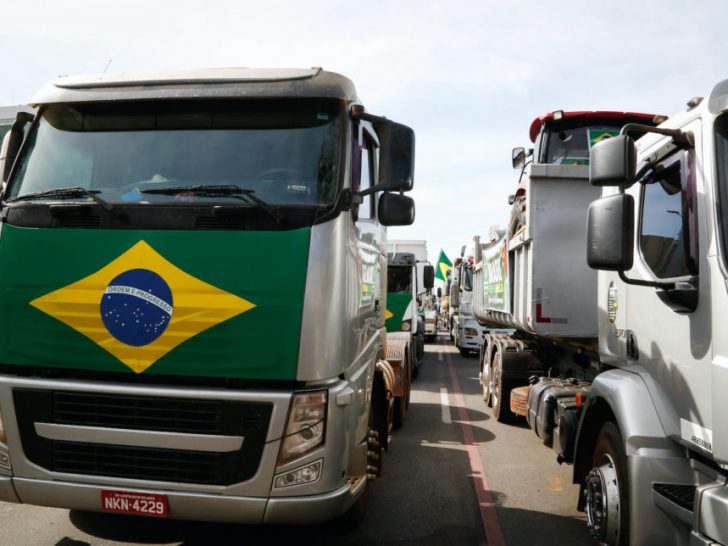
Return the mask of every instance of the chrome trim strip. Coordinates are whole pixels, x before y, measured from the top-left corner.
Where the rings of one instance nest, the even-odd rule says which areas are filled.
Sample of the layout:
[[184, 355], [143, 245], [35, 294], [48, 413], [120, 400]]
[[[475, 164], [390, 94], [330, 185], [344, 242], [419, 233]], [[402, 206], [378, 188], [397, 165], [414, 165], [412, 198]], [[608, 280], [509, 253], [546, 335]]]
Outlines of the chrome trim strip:
[[46, 439], [73, 442], [167, 449], [174, 449], [209, 452], [230, 452], [240, 450], [245, 438], [241, 436], [223, 436], [170, 432], [151, 431], [85, 426], [68, 425], [49, 423], [35, 422], [35, 430], [38, 435]]

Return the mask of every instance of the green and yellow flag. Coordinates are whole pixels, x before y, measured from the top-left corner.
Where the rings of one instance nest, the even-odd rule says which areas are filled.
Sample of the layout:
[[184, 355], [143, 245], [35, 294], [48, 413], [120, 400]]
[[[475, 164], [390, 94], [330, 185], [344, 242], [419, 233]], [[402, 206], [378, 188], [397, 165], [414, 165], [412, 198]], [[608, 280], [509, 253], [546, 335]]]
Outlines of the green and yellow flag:
[[446, 283], [447, 277], [447, 273], [452, 267], [452, 263], [445, 254], [443, 250], [441, 250], [437, 264], [435, 277]]

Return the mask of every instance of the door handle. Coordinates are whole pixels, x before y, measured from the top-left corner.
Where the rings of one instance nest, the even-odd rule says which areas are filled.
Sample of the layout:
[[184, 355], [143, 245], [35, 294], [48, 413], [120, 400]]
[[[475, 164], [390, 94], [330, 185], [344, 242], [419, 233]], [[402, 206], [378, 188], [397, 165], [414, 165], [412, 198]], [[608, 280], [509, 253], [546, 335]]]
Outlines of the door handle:
[[639, 352], [637, 343], [635, 335], [633, 331], [629, 330], [626, 337], [626, 355], [628, 359], [633, 360], [639, 360]]

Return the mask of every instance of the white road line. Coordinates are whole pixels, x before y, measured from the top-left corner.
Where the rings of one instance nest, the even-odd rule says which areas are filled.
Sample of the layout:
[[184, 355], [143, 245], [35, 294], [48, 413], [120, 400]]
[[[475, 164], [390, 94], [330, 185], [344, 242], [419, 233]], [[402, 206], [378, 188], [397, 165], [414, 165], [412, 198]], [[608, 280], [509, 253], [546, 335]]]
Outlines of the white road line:
[[442, 351], [439, 351], [438, 354], [438, 359], [439, 361], [443, 361], [444, 359], [443, 360], [443, 355]]
[[440, 388], [441, 405], [442, 419], [443, 423], [448, 424], [452, 423], [450, 412], [450, 408], [448, 396], [448, 392], [445, 387]]

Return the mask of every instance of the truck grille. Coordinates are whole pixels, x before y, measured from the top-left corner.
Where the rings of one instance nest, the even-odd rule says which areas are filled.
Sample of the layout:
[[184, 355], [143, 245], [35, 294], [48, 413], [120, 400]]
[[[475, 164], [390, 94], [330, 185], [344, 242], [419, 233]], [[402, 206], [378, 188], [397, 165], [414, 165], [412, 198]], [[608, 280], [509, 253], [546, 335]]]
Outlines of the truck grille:
[[[257, 471], [264, 446], [273, 404], [266, 403], [139, 396], [27, 389], [15, 389], [13, 393], [23, 449], [29, 460], [50, 471], [133, 479], [216, 485], [229, 485], [250, 479]], [[38, 436], [35, 430], [36, 422], [152, 431], [234, 436], [244, 436], [241, 450], [221, 453], [188, 450], [133, 447], [52, 440]]]

